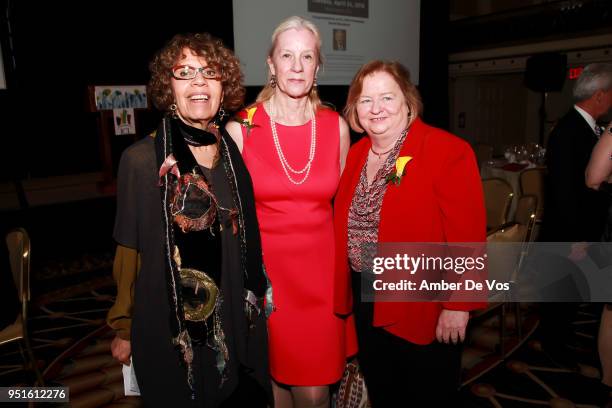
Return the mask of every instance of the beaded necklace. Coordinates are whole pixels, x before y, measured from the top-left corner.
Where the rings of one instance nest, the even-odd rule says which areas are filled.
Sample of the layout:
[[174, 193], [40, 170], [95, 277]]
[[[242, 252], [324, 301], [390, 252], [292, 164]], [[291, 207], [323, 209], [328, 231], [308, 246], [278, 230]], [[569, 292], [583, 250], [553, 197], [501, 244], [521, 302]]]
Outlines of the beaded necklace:
[[[275, 122], [272, 118], [274, 116], [273, 105], [270, 100], [268, 104], [269, 118], [273, 139], [278, 157], [281, 163], [281, 165], [286, 176], [290, 182], [296, 185], [300, 185], [304, 183], [309, 176], [316, 149], [316, 119], [314, 113], [312, 113], [311, 120], [311, 141], [308, 160], [305, 166], [301, 170], [297, 170], [292, 167], [287, 160], [281, 148]], [[297, 180], [293, 178], [292, 173], [296, 178], [303, 174], [304, 174], [301, 180]]]

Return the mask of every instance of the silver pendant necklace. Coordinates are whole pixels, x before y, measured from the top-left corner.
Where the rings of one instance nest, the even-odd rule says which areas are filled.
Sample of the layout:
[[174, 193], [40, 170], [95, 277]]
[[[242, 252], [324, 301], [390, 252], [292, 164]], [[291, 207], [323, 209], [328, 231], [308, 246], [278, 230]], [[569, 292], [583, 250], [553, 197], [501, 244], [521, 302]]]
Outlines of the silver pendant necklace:
[[370, 149], [372, 153], [376, 156], [379, 161], [381, 160], [381, 157], [389, 153], [393, 150], [395, 146], [392, 147], [388, 150], [384, 152], [379, 153], [375, 151], [374, 150], [372, 145], [370, 148]]

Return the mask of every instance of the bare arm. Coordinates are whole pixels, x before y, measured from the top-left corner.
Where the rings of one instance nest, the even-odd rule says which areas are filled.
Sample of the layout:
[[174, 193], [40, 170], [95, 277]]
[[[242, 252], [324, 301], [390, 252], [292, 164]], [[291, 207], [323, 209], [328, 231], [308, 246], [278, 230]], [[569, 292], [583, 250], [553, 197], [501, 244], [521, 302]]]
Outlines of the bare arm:
[[345, 166], [346, 160], [350, 146], [350, 134], [348, 126], [344, 118], [340, 116], [339, 118], [340, 138], [340, 170], [342, 174]]
[[612, 134], [609, 129], [612, 124], [608, 124], [607, 129], [601, 137], [592, 152], [590, 160], [585, 173], [586, 184], [589, 188], [598, 189], [601, 183], [609, 180], [612, 173], [612, 162], [611, 158], [612, 150]]
[[226, 124], [225, 128], [229, 135], [233, 139], [237, 146], [240, 152], [242, 153], [243, 147], [243, 135], [241, 125], [235, 121], [231, 120]]

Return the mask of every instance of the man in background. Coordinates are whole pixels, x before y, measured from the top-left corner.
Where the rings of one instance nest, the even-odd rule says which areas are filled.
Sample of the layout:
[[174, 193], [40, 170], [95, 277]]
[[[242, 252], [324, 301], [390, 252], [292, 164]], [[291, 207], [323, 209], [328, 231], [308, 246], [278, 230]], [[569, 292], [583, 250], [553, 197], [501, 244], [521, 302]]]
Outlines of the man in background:
[[[545, 186], [546, 190], [546, 204], [540, 241], [573, 243], [568, 258], [547, 260], [548, 265], [556, 265], [553, 271], [559, 282], [565, 281], [564, 285], [557, 285], [547, 297], [554, 301], [556, 293], [562, 294], [572, 293], [572, 288], [567, 288], [567, 284], [571, 284], [584, 279], [579, 269], [572, 261], [578, 261], [586, 255], [586, 242], [600, 242], [606, 221], [608, 201], [604, 193], [587, 188], [585, 181], [585, 171], [593, 149], [601, 132], [596, 122], [609, 114], [612, 107], [612, 64], [595, 63], [586, 66], [574, 86], [573, 93], [574, 105], [566, 115], [561, 118], [551, 133], [547, 147], [546, 160], [548, 175]], [[574, 334], [571, 323], [575, 316], [577, 304], [570, 301], [562, 303], [543, 303], [541, 321], [543, 349], [559, 365], [576, 369], [576, 356], [571, 345]]]
[[603, 231], [606, 215], [607, 203], [602, 194], [585, 186], [585, 171], [592, 151], [600, 135], [596, 122], [608, 114], [612, 106], [612, 64], [597, 63], [587, 65], [575, 83], [573, 91], [574, 105], [566, 115], [561, 118], [551, 133], [547, 147], [546, 162], [548, 168], [546, 213], [544, 217], [542, 230], [544, 241], [555, 242], [599, 242]]

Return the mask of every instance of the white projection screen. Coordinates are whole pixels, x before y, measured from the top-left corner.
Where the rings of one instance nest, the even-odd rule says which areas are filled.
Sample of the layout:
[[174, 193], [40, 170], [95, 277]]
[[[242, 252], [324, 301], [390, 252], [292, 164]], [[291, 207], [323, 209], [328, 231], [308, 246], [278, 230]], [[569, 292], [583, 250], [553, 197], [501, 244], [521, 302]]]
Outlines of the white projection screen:
[[420, 0], [233, 0], [234, 41], [236, 54], [240, 59], [245, 77], [245, 86], [262, 86], [267, 79], [267, 67], [265, 62], [273, 30], [282, 20], [293, 15], [301, 16], [314, 22], [320, 30], [323, 44], [324, 65], [318, 76], [318, 83], [322, 85], [348, 85], [359, 67], [369, 61], [375, 59], [398, 60], [410, 70], [412, 80], [418, 85], [419, 64]]

